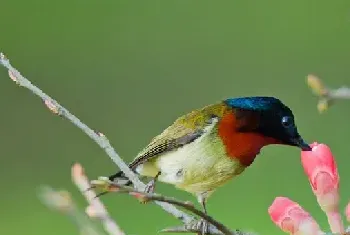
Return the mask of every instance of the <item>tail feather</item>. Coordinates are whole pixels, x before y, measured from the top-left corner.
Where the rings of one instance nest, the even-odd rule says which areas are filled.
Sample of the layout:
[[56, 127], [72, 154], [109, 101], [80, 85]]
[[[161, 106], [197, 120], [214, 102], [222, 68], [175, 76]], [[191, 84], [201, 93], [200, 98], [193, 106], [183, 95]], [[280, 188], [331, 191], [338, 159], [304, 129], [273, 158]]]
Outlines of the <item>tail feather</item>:
[[118, 183], [123, 185], [128, 186], [132, 185], [132, 183], [125, 175], [122, 171], [120, 171], [115, 174], [108, 177], [110, 181]]

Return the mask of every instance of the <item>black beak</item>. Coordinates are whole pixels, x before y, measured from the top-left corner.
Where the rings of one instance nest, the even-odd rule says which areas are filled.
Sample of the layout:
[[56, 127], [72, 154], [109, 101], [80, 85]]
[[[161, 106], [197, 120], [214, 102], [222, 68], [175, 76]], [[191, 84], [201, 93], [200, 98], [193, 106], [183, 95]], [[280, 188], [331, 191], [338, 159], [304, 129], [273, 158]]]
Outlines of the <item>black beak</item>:
[[298, 137], [297, 137], [293, 139], [292, 140], [292, 141], [295, 145], [299, 147], [304, 151], [311, 151], [312, 149], [300, 136]]

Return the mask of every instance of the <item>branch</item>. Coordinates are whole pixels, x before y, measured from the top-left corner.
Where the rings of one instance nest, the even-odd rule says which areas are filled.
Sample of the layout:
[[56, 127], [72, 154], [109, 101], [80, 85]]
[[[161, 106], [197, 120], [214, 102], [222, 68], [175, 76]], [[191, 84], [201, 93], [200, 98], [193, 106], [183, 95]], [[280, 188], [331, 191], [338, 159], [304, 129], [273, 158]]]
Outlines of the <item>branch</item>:
[[[56, 101], [30, 82], [28, 79], [21, 75], [19, 71], [13, 67], [3, 53], [0, 53], [0, 64], [9, 70], [8, 71], [10, 78], [20, 86], [24, 87], [31, 91], [34, 94], [41, 98], [48, 109], [55, 114], [65, 118], [80, 129], [101, 147], [115, 164], [122, 170], [126, 177], [130, 179], [137, 190], [142, 191], [145, 189], [146, 185], [140, 181], [136, 174], [132, 172], [125, 162], [119, 156], [111, 145], [109, 141], [106, 136], [99, 132], [96, 132], [90, 128]], [[159, 201], [155, 201], [155, 203], [162, 207], [165, 211], [171, 214], [175, 217], [180, 220], [186, 225], [193, 223], [195, 218], [187, 214], [182, 211], [177, 209], [175, 206], [168, 203]], [[210, 224], [209, 229], [209, 234], [220, 234], [220, 231], [214, 226]], [[222, 233], [228, 235], [232, 235], [232, 233]]]
[[[132, 172], [125, 162], [119, 156], [111, 145], [109, 141], [106, 136], [99, 132], [96, 132], [90, 128], [71, 113], [67, 109], [62, 106], [55, 100], [46, 94], [36, 86], [32, 84], [29, 80], [22, 76], [18, 70], [13, 67], [3, 53], [0, 53], [0, 64], [8, 69], [9, 77], [14, 81], [20, 86], [24, 87], [28, 89], [33, 93], [41, 98], [46, 106], [54, 113], [69, 120], [72, 124], [76, 126], [80, 129], [101, 147], [115, 164], [117, 165], [132, 182], [137, 189], [141, 191], [145, 189], [146, 185], [140, 181], [136, 174]], [[185, 223], [188, 223], [194, 220], [194, 218], [189, 216], [170, 204], [160, 202], [156, 204], [158, 204], [166, 211], [174, 216], [178, 219]]]
[[92, 190], [87, 190], [91, 187], [88, 179], [84, 172], [83, 167], [79, 164], [75, 164], [72, 168], [72, 179], [73, 181], [79, 189], [81, 193], [85, 196], [86, 199], [89, 204], [86, 211], [89, 216], [93, 218], [98, 218], [102, 223], [104, 228], [108, 234], [113, 235], [126, 235], [121, 229], [116, 223], [116, 222], [112, 220], [104, 205]]
[[56, 191], [50, 187], [46, 186], [40, 189], [39, 193], [39, 197], [44, 204], [48, 207], [56, 211], [58, 211], [70, 217], [80, 230], [81, 234], [88, 235], [101, 235], [102, 233], [97, 230], [92, 224], [90, 220], [82, 213], [78, 210], [76, 205], [71, 198], [69, 192], [65, 191]]
[[313, 93], [319, 98], [317, 107], [320, 113], [321, 113], [327, 110], [334, 102], [334, 101], [339, 100], [350, 99], [350, 88], [345, 86], [335, 89], [330, 88], [324, 85], [320, 78], [314, 75], [311, 74], [307, 76], [307, 81], [308, 85]]
[[[210, 233], [214, 235], [221, 234], [237, 235], [244, 234], [240, 231], [232, 231], [224, 225], [216, 220], [210, 216], [197, 209], [191, 202], [183, 202], [171, 197], [167, 197], [162, 195], [151, 193], [145, 193], [144, 191], [140, 191], [128, 186], [122, 185], [111, 181], [106, 177], [102, 177], [98, 180], [91, 181], [92, 188], [97, 189], [101, 189], [103, 190], [102, 194], [106, 192], [127, 193], [135, 197], [142, 202], [154, 201], [155, 202], [165, 202], [177, 206], [181, 207], [194, 214], [204, 219], [217, 228], [221, 232], [217, 233]], [[189, 223], [184, 226], [173, 228], [162, 230], [164, 232], [181, 232], [185, 231], [200, 232], [200, 228], [198, 228], [197, 223]], [[249, 233], [244, 233], [247, 235]]]

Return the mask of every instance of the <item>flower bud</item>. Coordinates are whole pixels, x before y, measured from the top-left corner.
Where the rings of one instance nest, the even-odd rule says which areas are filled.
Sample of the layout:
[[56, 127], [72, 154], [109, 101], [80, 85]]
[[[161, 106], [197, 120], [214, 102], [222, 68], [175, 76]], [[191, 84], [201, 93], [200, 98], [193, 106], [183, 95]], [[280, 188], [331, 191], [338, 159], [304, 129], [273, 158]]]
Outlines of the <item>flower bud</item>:
[[317, 235], [321, 233], [319, 226], [309, 213], [304, 210], [300, 205], [285, 197], [277, 197], [273, 202], [269, 208], [268, 211], [273, 222], [285, 232], [295, 235]]
[[344, 230], [341, 218], [339, 211], [339, 191], [338, 193], [339, 185], [339, 176], [336, 163], [334, 158], [330, 149], [327, 145], [323, 144], [314, 143], [310, 146], [312, 147], [312, 151], [302, 151], [301, 155], [301, 159], [304, 170], [309, 180], [312, 189], [322, 210], [327, 214], [329, 224], [333, 233], [342, 233]]

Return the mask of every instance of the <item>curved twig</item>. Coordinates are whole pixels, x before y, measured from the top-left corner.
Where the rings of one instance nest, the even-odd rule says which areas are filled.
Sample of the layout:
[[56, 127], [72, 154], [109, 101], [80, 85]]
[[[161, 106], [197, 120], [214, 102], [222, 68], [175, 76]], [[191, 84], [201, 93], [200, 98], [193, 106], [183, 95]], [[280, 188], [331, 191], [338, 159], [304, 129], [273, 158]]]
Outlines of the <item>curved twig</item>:
[[[89, 235], [102, 235], [102, 231], [99, 231], [91, 222], [86, 215], [79, 211], [76, 205], [71, 198], [69, 192], [65, 191], [58, 191], [48, 186], [42, 186], [38, 193], [41, 200], [46, 206], [54, 210], [62, 213], [68, 216], [76, 225], [82, 234]], [[116, 233], [112, 233], [109, 235], [123, 235]]]
[[[133, 183], [136, 188], [142, 191], [146, 187], [144, 183], [140, 181], [136, 174], [132, 172], [124, 161], [119, 156], [111, 145], [109, 141], [106, 136], [99, 132], [93, 130], [81, 121], [74, 115], [52, 98], [36, 86], [32, 84], [29, 80], [22, 76], [18, 70], [13, 67], [3, 53], [0, 53], [0, 64], [8, 69], [10, 78], [14, 81], [20, 86], [24, 87], [28, 89], [33, 93], [41, 98], [46, 106], [54, 113], [68, 120], [80, 129], [86, 134], [102, 148], [110, 158], [125, 174]], [[185, 213], [179, 210], [175, 207], [169, 204], [160, 202], [156, 204], [158, 204], [166, 211], [185, 223], [193, 222], [193, 218]]]
[[110, 216], [107, 210], [103, 204], [92, 190], [86, 190], [91, 187], [88, 179], [84, 172], [83, 167], [77, 163], [73, 165], [71, 175], [72, 175], [72, 179], [75, 184], [86, 199], [89, 205], [86, 209], [87, 214], [91, 217], [98, 218], [101, 222], [106, 232], [111, 235], [125, 235], [125, 234], [114, 220]]
[[145, 202], [151, 201], [158, 202], [165, 202], [177, 206], [181, 207], [194, 214], [204, 219], [217, 228], [222, 234], [226, 234], [231, 235], [236, 234], [229, 229], [224, 225], [210, 216], [199, 210], [190, 202], [184, 202], [176, 199], [172, 197], [168, 197], [161, 195], [153, 193], [146, 193], [142, 191], [137, 190], [132, 187], [127, 186], [115, 183], [111, 181], [106, 177], [101, 177], [101, 180], [96, 180], [91, 182], [93, 188], [101, 188], [109, 191], [110, 192], [123, 193], [127, 193], [139, 199], [140, 201]]

